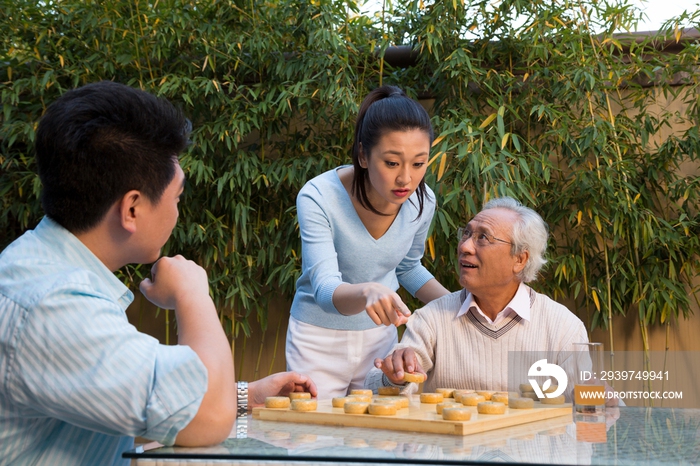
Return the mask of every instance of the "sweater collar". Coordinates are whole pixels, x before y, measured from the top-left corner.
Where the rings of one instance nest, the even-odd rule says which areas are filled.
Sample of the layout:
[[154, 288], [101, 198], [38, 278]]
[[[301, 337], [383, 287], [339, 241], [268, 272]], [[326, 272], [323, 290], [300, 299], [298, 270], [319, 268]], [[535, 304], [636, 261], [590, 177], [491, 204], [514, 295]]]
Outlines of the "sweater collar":
[[[531, 315], [531, 295], [529, 287], [521, 282], [514, 297], [498, 315], [493, 323], [497, 322], [511, 313], [515, 313], [525, 320], [530, 321]], [[470, 311], [476, 316], [480, 316], [490, 322], [490, 320], [479, 307], [471, 293], [463, 290], [462, 295], [464, 298], [457, 317], [464, 315]]]

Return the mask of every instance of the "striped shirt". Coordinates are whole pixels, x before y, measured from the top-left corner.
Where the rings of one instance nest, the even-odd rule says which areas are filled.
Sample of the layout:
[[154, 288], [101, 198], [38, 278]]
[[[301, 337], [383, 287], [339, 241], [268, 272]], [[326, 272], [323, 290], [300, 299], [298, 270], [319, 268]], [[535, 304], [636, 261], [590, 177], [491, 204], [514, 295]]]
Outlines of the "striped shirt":
[[82, 242], [55, 222], [45, 217], [35, 230], [26, 232], [0, 254], [0, 464], [69, 464], [73, 465], [128, 464], [120, 455], [133, 446], [133, 436], [141, 436], [169, 445], [196, 414], [207, 387], [206, 369], [194, 351], [186, 346], [163, 346], [155, 339], [139, 332], [127, 321], [125, 311], [134, 296]]

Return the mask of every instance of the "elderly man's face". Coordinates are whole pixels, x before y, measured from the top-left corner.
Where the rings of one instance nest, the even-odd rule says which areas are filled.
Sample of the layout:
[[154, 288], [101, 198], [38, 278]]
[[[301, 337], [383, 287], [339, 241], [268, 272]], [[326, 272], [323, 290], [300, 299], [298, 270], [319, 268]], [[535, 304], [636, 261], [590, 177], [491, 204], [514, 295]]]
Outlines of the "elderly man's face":
[[493, 208], [481, 212], [472, 219], [466, 227], [473, 232], [472, 238], [460, 242], [458, 247], [459, 271], [459, 281], [462, 286], [476, 296], [482, 299], [488, 299], [489, 295], [499, 295], [516, 290], [520, 282], [517, 275], [523, 268], [527, 260], [528, 254], [511, 255], [511, 245], [501, 241], [494, 241], [488, 244], [480, 246], [475, 243], [479, 233], [484, 233], [508, 242], [512, 241], [511, 233], [513, 225], [517, 219], [517, 214], [507, 209]]

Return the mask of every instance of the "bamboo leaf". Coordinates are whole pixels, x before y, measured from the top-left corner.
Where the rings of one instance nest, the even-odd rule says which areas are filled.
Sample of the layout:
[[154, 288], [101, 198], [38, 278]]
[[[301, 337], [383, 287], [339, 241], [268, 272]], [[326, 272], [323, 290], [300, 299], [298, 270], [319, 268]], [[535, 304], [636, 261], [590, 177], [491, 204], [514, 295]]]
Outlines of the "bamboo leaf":
[[436, 154], [429, 160], [428, 165], [429, 166], [431, 166], [437, 158], [444, 154], [444, 152], [439, 152]]
[[500, 145], [501, 149], [504, 149], [507, 143], [510, 133], [505, 133], [502, 138], [501, 140], [501, 144]]
[[439, 182], [442, 178], [444, 174], [446, 165], [447, 158], [447, 154], [443, 152], [439, 167], [437, 177], [437, 179]]
[[591, 293], [592, 298], [594, 302], [596, 309], [596, 310], [600, 312], [601, 309], [599, 299], [596, 290], [592, 290]]
[[511, 134], [511, 139], [515, 148], [519, 153], [521, 150], [520, 140], [517, 134]]
[[497, 113], [494, 113], [490, 115], [480, 124], [479, 129], [482, 129], [489, 125], [494, 119], [498, 116]]

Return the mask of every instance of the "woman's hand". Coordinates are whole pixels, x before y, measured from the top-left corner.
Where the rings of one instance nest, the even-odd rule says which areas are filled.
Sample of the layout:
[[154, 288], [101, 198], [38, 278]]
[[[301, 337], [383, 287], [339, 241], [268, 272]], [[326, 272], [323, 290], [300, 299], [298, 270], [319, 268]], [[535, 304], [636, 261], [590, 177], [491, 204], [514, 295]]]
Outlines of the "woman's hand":
[[365, 310], [374, 323], [378, 325], [382, 324], [387, 326], [392, 325], [399, 326], [406, 323], [411, 313], [398, 294], [383, 285], [375, 283], [368, 283], [364, 292], [366, 300]]
[[340, 313], [346, 315], [354, 315], [365, 311], [376, 325], [392, 325], [399, 326], [407, 322], [410, 312], [397, 293], [382, 284], [370, 282], [369, 283], [351, 284], [345, 283], [337, 287], [333, 295], [333, 303]]

